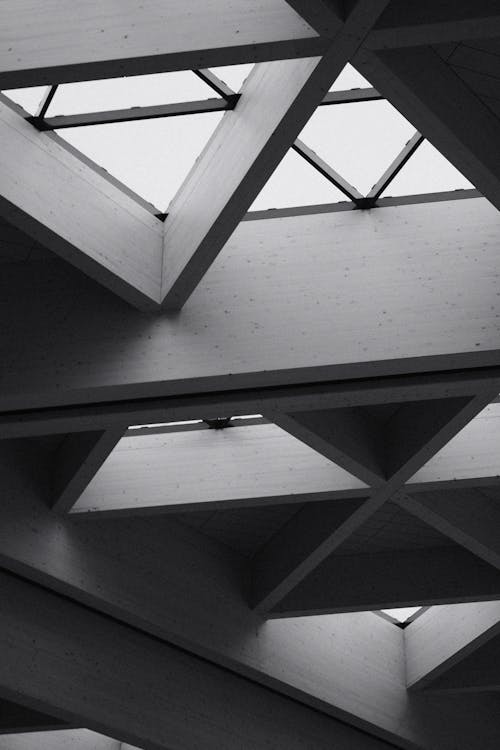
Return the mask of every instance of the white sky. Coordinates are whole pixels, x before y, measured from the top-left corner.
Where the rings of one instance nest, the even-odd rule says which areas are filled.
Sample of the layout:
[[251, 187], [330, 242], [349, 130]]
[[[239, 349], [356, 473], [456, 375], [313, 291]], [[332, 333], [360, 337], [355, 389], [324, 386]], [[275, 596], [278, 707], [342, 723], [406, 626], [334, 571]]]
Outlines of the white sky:
[[[61, 130], [60, 135], [160, 210], [164, 212], [224, 113], [207, 113], [198, 115]], [[302, 140], [363, 194], [367, 193], [416, 130], [386, 101], [375, 101], [318, 108], [300, 135]], [[46, 116], [49, 116], [217, 97], [213, 90], [190, 71], [100, 81], [64, 84], [59, 87]], [[345, 196], [293, 151], [289, 151], [253, 204], [252, 210], [345, 201]], [[428, 143], [424, 142], [386, 191], [385, 195], [403, 195], [472, 187], [470, 183]], [[239, 65], [222, 68], [213, 68], [213, 72], [238, 91], [253, 65]], [[46, 88], [36, 88], [5, 92], [33, 114]], [[370, 84], [348, 64], [333, 86], [334, 90], [364, 87]]]
[[422, 608], [419, 606], [417, 607], [411, 607], [391, 609], [385, 609], [381, 611], [399, 621], [400, 622], [404, 622], [410, 617]]

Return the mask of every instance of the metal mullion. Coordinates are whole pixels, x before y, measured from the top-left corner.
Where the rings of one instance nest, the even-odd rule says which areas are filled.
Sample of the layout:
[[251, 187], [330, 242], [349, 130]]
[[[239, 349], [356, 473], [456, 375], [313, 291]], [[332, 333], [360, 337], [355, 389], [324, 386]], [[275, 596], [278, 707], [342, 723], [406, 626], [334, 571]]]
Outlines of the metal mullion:
[[333, 184], [351, 200], [356, 204], [364, 200], [364, 196], [353, 186], [348, 183], [345, 179], [311, 149], [298, 139], [291, 145], [294, 150], [321, 174]]
[[40, 130], [55, 130], [78, 127], [152, 119], [230, 110], [235, 106], [235, 101], [229, 101], [218, 98], [211, 99], [146, 107], [134, 107], [125, 109], [69, 115], [62, 115], [49, 118], [29, 117], [28, 120]]
[[382, 194], [425, 139], [417, 130], [415, 133], [400, 152], [368, 193], [365, 200], [373, 205], [381, 194]]

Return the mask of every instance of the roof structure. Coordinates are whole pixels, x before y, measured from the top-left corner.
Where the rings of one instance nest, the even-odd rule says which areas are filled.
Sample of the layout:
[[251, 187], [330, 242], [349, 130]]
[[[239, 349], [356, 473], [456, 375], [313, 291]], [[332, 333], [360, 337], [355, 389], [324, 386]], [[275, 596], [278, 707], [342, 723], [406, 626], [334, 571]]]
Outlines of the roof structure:
[[3, 493], [0, 511], [0, 750], [193, 750], [318, 749], [497, 750], [500, 737], [500, 260], [500, 9], [494, 1], [401, 3], [396, 0], [135, 0], [91, 2], [6, 0], [0, 6], [0, 279], [3, 325], [0, 331], [0, 462]]

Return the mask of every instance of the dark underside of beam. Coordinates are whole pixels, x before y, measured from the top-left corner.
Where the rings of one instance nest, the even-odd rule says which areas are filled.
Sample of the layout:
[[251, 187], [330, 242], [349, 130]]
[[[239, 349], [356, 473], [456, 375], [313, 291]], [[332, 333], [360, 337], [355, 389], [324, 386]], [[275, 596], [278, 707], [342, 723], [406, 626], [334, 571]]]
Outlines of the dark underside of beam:
[[500, 599], [500, 572], [461, 547], [448, 547], [418, 550], [354, 555], [333, 554], [283, 599], [270, 614], [271, 617], [299, 616], [411, 606], [493, 600]]
[[70, 728], [70, 724], [61, 720], [11, 701], [4, 699], [0, 699], [0, 734], [9, 734]]

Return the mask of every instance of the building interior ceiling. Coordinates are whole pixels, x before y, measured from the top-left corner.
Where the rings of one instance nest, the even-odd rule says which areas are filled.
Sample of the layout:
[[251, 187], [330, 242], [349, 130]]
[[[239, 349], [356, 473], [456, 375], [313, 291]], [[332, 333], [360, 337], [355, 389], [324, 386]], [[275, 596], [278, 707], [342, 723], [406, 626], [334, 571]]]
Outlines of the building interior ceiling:
[[135, 0], [90, 2], [7, 0], [0, 5], [0, 270], [0, 471], [3, 487], [0, 515], [0, 750], [331, 750], [469, 750], [498, 750], [500, 734], [500, 8], [493, 0], [402, 3], [397, 0]]

